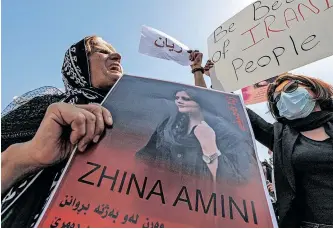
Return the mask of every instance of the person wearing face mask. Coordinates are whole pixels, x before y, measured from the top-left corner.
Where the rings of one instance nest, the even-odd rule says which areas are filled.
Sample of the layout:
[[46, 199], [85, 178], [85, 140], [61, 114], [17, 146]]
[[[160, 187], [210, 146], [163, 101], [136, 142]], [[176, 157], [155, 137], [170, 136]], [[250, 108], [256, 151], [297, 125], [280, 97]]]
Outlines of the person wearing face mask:
[[276, 79], [276, 81], [268, 87], [267, 93], [269, 109], [271, 113], [277, 122], [273, 124], [269, 124], [248, 108], [248, 112], [256, 139], [274, 152], [274, 168], [277, 198], [277, 203], [279, 215], [279, 224], [283, 227], [313, 227], [329, 225], [331, 228], [333, 224], [333, 102], [332, 98], [333, 94], [333, 87], [326, 83], [320, 80], [300, 75], [286, 74]]
[[[274, 152], [274, 172], [277, 201], [278, 218], [280, 227], [333, 227], [333, 98], [333, 87], [318, 79], [300, 75], [284, 74], [276, 79], [274, 83], [270, 84], [267, 91], [268, 103], [270, 112], [277, 121], [273, 125], [267, 122], [251, 110], [247, 109], [255, 137], [261, 143]], [[208, 68], [213, 67], [209, 64]], [[199, 84], [196, 86], [205, 86]]]

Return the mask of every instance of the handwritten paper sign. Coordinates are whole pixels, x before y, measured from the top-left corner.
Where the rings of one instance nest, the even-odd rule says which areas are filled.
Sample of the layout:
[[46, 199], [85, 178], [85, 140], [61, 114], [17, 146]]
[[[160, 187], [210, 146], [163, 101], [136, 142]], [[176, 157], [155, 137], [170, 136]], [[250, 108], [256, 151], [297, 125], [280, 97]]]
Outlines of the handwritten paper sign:
[[139, 52], [146, 55], [159, 58], [168, 60], [172, 60], [184, 66], [187, 66], [191, 64], [191, 61], [189, 61], [189, 53], [187, 52], [189, 48], [174, 38], [156, 29], [146, 26], [142, 26], [141, 37], [139, 47]]
[[267, 0], [263, 1], [256, 1], [217, 28], [208, 39], [209, 58], [215, 63], [215, 68], [218, 80], [220, 81], [226, 91], [233, 91], [299, 67], [329, 56], [333, 54], [332, 42], [333, 38], [333, 30], [330, 24], [333, 20], [333, 0]]

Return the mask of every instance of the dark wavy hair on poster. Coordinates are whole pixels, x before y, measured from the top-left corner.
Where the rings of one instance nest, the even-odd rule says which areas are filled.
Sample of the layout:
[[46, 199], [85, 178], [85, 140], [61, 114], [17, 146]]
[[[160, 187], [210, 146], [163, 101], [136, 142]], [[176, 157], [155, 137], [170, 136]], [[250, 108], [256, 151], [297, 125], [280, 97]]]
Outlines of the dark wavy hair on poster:
[[[165, 141], [160, 144], [177, 145], [185, 145], [189, 147], [196, 145], [193, 140], [186, 137], [188, 130], [189, 118], [187, 114], [180, 113], [177, 109], [173, 112], [172, 112], [166, 124], [164, 130], [160, 130], [159, 136], [163, 135], [163, 141]], [[227, 119], [221, 116], [218, 111], [213, 104], [209, 101], [208, 97], [205, 97], [196, 90], [185, 88], [174, 91], [173, 96], [174, 96], [179, 92], [183, 91], [187, 93], [191, 99], [197, 103], [200, 107], [204, 117], [205, 122], [213, 128], [217, 123], [225, 123], [226, 129], [227, 127], [230, 132], [234, 127], [228, 123]]]

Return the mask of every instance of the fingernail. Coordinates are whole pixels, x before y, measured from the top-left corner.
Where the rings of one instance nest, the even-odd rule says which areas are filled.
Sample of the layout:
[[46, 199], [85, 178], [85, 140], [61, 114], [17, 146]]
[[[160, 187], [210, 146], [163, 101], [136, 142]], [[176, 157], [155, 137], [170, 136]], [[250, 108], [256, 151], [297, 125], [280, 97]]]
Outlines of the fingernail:
[[100, 137], [100, 135], [98, 135], [94, 137], [93, 142], [96, 143], [97, 143]]
[[113, 121], [112, 117], [110, 117], [112, 116], [108, 117], [108, 122], [112, 123]]
[[87, 145], [88, 144], [83, 145], [81, 148], [81, 152], [82, 152], [86, 149]]

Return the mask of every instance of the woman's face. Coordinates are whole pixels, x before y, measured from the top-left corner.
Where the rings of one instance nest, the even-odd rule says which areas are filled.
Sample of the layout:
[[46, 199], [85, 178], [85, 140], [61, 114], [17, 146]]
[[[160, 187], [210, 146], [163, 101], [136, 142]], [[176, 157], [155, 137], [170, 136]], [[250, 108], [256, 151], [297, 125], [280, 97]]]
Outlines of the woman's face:
[[181, 92], [177, 92], [175, 98], [175, 102], [178, 108], [179, 112], [184, 113], [195, 113], [200, 111], [200, 107], [198, 103], [192, 100], [188, 94], [184, 91], [179, 91]]
[[110, 48], [105, 44], [107, 44], [102, 38], [98, 38], [98, 39], [92, 48], [92, 52], [89, 57], [92, 86], [96, 88], [108, 89], [112, 87], [115, 83], [123, 74], [123, 69], [121, 65], [121, 55], [116, 52]]

